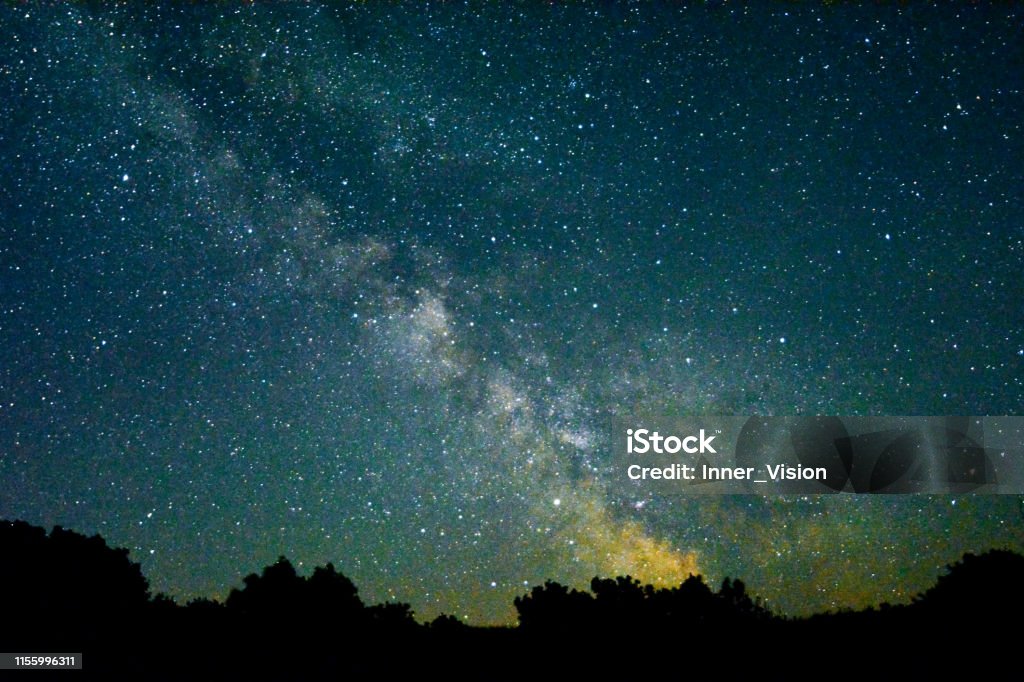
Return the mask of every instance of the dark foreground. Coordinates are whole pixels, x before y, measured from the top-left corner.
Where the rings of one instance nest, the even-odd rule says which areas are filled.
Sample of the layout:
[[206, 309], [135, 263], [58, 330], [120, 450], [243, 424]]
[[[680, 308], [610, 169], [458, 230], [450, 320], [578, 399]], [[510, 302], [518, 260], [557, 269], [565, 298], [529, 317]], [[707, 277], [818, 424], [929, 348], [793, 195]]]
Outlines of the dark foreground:
[[[521, 620], [518, 628], [472, 628], [446, 616], [421, 626], [405, 604], [363, 605], [353, 584], [329, 565], [301, 578], [285, 559], [252, 576], [222, 604], [202, 599], [181, 607], [163, 596], [151, 597], [147, 582], [125, 551], [108, 548], [103, 541], [56, 528], [51, 534], [23, 523], [0, 522], [0, 652], [82, 652], [83, 671], [34, 672], [30, 679], [245, 680], [517, 680], [934, 679], [1016, 677], [1020, 674], [1019, 649], [1024, 557], [1004, 550], [965, 556], [911, 605], [821, 615], [799, 620], [776, 618], [747, 595], [742, 582], [726, 580], [716, 593], [697, 576], [670, 590], [656, 590], [628, 578], [594, 580], [588, 593], [549, 582], [515, 601]], [[0, 671], [0, 678], [24, 678], [27, 673]]]

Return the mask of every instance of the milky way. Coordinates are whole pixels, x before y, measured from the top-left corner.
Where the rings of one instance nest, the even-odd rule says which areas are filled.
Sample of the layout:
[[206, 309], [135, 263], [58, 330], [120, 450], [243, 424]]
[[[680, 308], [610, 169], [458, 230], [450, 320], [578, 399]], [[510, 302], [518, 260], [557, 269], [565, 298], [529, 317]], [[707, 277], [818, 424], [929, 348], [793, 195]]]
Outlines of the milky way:
[[94, 533], [129, 549], [155, 587], [176, 597], [223, 596], [247, 574], [286, 554], [304, 572], [330, 560], [355, 581], [366, 601], [406, 600], [422, 619], [449, 612], [477, 624], [515, 622], [512, 598], [549, 578], [584, 588], [591, 577], [627, 574], [665, 586], [700, 571], [713, 582], [736, 575], [782, 614], [909, 600], [965, 551], [1024, 547], [1023, 500], [1009, 496], [665, 497], [611, 485], [611, 418], [631, 414], [1020, 414], [1024, 408], [1024, 297], [1022, 37], [1020, 7], [724, 7], [367, 4], [150, 7], [6, 5], [0, 12], [0, 516]]

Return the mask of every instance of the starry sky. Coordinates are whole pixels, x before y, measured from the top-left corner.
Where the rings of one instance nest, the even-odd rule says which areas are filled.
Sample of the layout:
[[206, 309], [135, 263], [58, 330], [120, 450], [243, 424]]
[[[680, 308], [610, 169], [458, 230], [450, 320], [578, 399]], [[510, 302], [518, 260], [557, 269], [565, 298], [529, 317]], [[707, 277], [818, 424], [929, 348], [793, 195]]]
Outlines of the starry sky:
[[592, 577], [626, 574], [664, 586], [699, 570], [713, 583], [737, 575], [781, 614], [906, 601], [965, 551], [1024, 547], [1024, 509], [1020, 496], [663, 496], [611, 486], [611, 418], [632, 414], [1024, 414], [1024, 212], [1024, 8], [1012, 3], [889, 6], [794, 4], [442, 4], [3, 4], [0, 25], [0, 517], [72, 528], [129, 548], [156, 589], [177, 597], [224, 596], [243, 576], [286, 554], [303, 573], [330, 560], [357, 583], [365, 601], [405, 600], [423, 619], [450, 612], [475, 624], [514, 623], [513, 597], [548, 578], [584, 588]]

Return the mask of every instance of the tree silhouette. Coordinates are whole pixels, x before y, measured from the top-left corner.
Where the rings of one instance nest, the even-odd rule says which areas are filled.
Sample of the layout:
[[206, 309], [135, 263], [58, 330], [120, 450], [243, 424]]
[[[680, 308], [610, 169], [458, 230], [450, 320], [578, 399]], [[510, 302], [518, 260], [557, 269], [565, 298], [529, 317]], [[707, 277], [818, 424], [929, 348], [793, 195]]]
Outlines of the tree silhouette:
[[332, 563], [328, 563], [325, 567], [316, 567], [307, 584], [306, 597], [310, 609], [317, 609], [324, 612], [330, 613], [332, 618], [347, 622], [354, 621], [360, 617], [364, 609], [364, 605], [358, 595], [358, 590], [352, 581], [337, 571]]
[[372, 623], [379, 628], [397, 630], [408, 629], [416, 626], [414, 612], [409, 604], [396, 602], [387, 602], [369, 607], [368, 614]]
[[138, 564], [128, 559], [128, 549], [110, 548], [100, 536], [88, 537], [56, 526], [47, 537], [45, 530], [20, 521], [0, 521], [0, 583], [4, 590], [4, 611], [9, 614], [35, 614], [43, 612], [63, 612], [73, 616], [89, 614], [116, 614], [145, 607], [149, 602], [149, 585]]
[[742, 580], [726, 577], [723, 582], [718, 595], [733, 616], [743, 618], [762, 618], [770, 615], [758, 599], [753, 599], [746, 591], [746, 585]]
[[528, 595], [515, 598], [514, 605], [519, 615], [520, 627], [550, 630], [555, 630], [587, 627], [593, 612], [593, 599], [590, 594], [573, 589], [549, 580], [542, 586], [535, 586]]
[[658, 612], [666, 619], [682, 627], [694, 627], [706, 624], [710, 621], [717, 620], [716, 616], [720, 611], [714, 594], [704, 581], [702, 576], [692, 574], [677, 587], [660, 591], [655, 597]]
[[1024, 573], [1024, 557], [1008, 550], [991, 550], [980, 555], [968, 553], [959, 561], [947, 567], [947, 573], [938, 577], [936, 584], [915, 599], [916, 605], [930, 612], [939, 612], [960, 617], [970, 613], [978, 614], [995, 613], [1019, 613], [1024, 606], [1024, 584], [1020, 581]]
[[243, 580], [244, 586], [242, 590], [232, 589], [226, 602], [227, 608], [254, 615], [266, 615], [283, 616], [296, 614], [304, 610], [304, 580], [298, 576], [292, 564], [283, 555], [275, 563], [264, 568], [261, 576], [253, 573], [246, 576]]
[[240, 589], [232, 589], [226, 602], [227, 609], [241, 613], [262, 617], [275, 618], [317, 620], [342, 628], [358, 625], [366, 620], [368, 615], [354, 584], [330, 563], [323, 567], [316, 567], [309, 578], [300, 577], [289, 560], [281, 555], [275, 563], [264, 568], [261, 575], [249, 574], [243, 579], [244, 587]]
[[225, 608], [225, 605], [218, 601], [203, 597], [199, 597], [188, 601], [185, 605], [185, 608], [199, 613], [213, 613], [221, 611]]
[[713, 593], [701, 576], [691, 575], [677, 587], [662, 589], [642, 584], [632, 576], [620, 576], [613, 579], [594, 577], [591, 582], [592, 596], [549, 581], [514, 602], [524, 628], [654, 630], [669, 627], [719, 626], [771, 616], [767, 610], [747, 594], [745, 584], [740, 580], [725, 579], [719, 592]]
[[442, 614], [437, 616], [434, 620], [430, 622], [428, 627], [433, 631], [443, 633], [463, 632], [469, 629], [469, 626], [459, 619], [452, 615], [446, 614]]
[[150, 608], [157, 611], [172, 611], [177, 608], [177, 602], [170, 596], [161, 592], [152, 597], [150, 604]]
[[[685, 643], [686, 650], [701, 652], [685, 664], [697, 676], [712, 677], [723, 660], [743, 674], [759, 671], [763, 661], [795, 643], [808, 670], [824, 670], [848, 663], [851, 650], [844, 644], [867, 637], [866, 658], [915, 634], [933, 643], [947, 640], [969, 622], [974, 631], [996, 634], [1007, 613], [1014, 617], [1024, 605], [1024, 557], [1004, 549], [965, 555], [910, 605], [848, 610], [794, 619], [775, 618], [749, 593], [743, 580], [726, 577], [715, 593], [700, 575], [691, 575], [676, 587], [657, 589], [628, 576], [592, 579], [588, 593], [549, 580], [513, 601], [519, 616], [519, 628], [474, 628], [447, 614], [436, 617], [427, 628], [417, 625], [410, 604], [391, 602], [365, 607], [354, 584], [329, 563], [303, 578], [285, 557], [244, 578], [242, 586], [232, 590], [224, 604], [201, 597], [181, 606], [165, 594], [150, 597], [148, 582], [124, 549], [108, 547], [103, 539], [56, 528], [50, 533], [25, 523], [0, 521], [0, 639], [15, 650], [41, 650], [58, 645], [69, 651], [85, 651], [101, 679], [112, 678], [126, 664], [141, 677], [187, 678], [201, 662], [214, 678], [316, 679], [410, 677], [427, 661], [442, 661], [451, 679], [476, 679], [483, 668], [503, 660], [500, 679], [518, 679], [531, 672], [528, 652], [544, 652], [560, 662], [544, 669], [553, 676], [585, 675], [592, 679], [622, 679], [650, 674], [677, 674], [676, 658], [661, 655]], [[591, 655], [627, 640], [642, 642], [651, 657]], [[165, 652], [174, 648], [191, 652], [171, 671]], [[919, 666], [920, 660], [907, 656], [905, 664]]]
[[623, 610], [638, 610], [652, 590], [651, 586], [642, 587], [640, 581], [628, 576], [619, 576], [614, 579], [602, 579], [598, 577], [593, 578], [591, 582], [591, 590], [594, 594], [597, 603], [602, 609]]

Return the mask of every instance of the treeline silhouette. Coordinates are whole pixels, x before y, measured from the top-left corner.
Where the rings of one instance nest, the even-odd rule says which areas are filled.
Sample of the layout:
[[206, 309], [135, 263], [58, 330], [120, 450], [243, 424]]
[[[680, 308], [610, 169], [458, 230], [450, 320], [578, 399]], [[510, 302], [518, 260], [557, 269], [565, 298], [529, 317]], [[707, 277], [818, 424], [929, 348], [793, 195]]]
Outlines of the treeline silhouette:
[[593, 630], [603, 631], [626, 625], [634, 630], [662, 632], [667, 628], [733, 628], [769, 619], [771, 615], [758, 599], [752, 599], [746, 592], [745, 584], [740, 580], [725, 579], [718, 593], [713, 592], [700, 576], [692, 575], [677, 587], [660, 589], [645, 585], [630, 576], [621, 576], [614, 579], [594, 578], [591, 582], [591, 593], [579, 591], [551, 581], [532, 589], [529, 594], [513, 600], [519, 615], [520, 627], [536, 631]]
[[515, 599], [519, 627], [493, 628], [470, 627], [448, 614], [419, 625], [410, 606], [404, 603], [364, 604], [355, 585], [330, 563], [302, 577], [285, 557], [246, 578], [223, 602], [202, 598], [180, 605], [165, 595], [152, 593], [147, 579], [125, 549], [110, 548], [100, 536], [88, 537], [56, 526], [50, 533], [21, 521], [0, 521], [0, 650], [11, 652], [84, 652], [85, 676], [101, 679], [393, 679], [439, 675], [449, 679], [503, 679], [540, 678], [634, 679], [649, 675], [726, 679], [754, 674], [771, 679], [861, 677], [865, 666], [878, 672], [948, 673], [957, 666], [983, 672], [992, 661], [993, 645], [1006, 635], [1015, 636], [1024, 606], [1024, 557], [1004, 549], [965, 555], [909, 604], [836, 612], [795, 619], [772, 614], [741, 580], [726, 578], [716, 592], [699, 576], [691, 576], [676, 587], [657, 589], [628, 576], [592, 579], [589, 593], [550, 581]]

